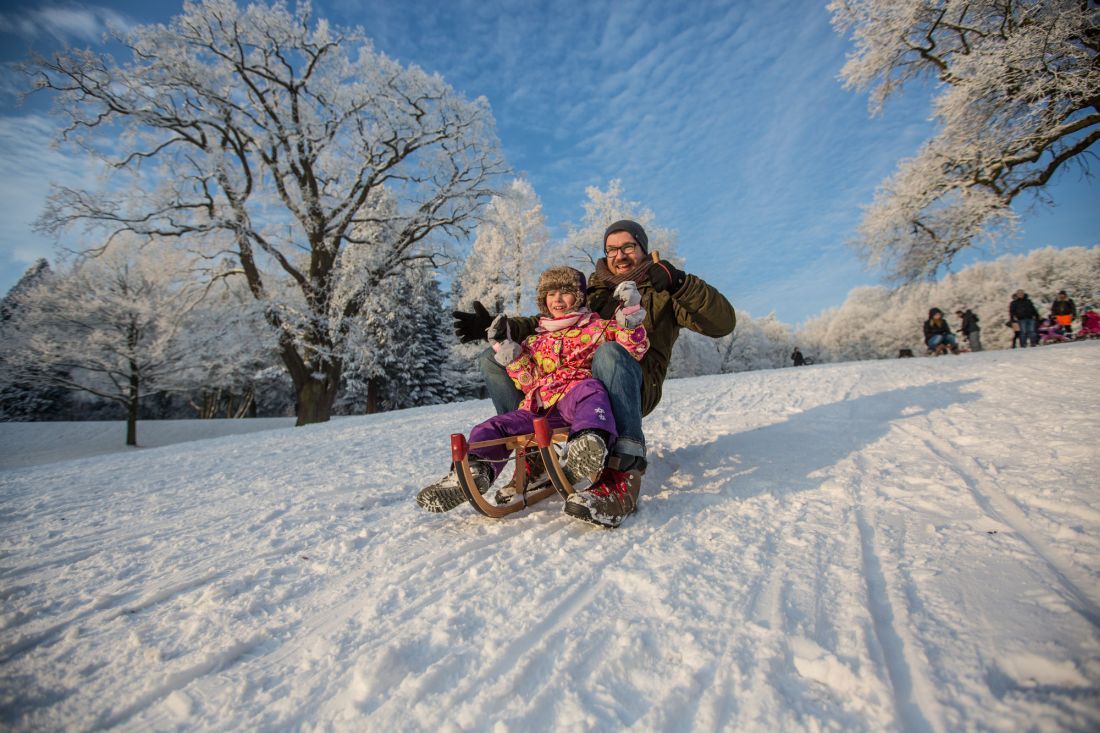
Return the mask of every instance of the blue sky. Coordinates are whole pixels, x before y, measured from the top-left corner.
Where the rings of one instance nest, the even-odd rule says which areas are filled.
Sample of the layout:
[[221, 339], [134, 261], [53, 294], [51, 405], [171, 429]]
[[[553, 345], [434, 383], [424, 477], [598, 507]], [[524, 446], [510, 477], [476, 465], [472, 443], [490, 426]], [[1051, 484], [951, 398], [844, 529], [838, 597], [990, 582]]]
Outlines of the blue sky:
[[[771, 312], [792, 325], [842, 302], [852, 287], [880, 282], [845, 245], [878, 184], [931, 133], [929, 95], [918, 90], [890, 103], [879, 118], [868, 115], [866, 96], [845, 90], [837, 79], [850, 43], [833, 31], [824, 1], [792, 0], [672, 3], [665, 0], [524, 2], [519, 0], [327, 0], [313, 3], [315, 14], [341, 25], [361, 24], [381, 52], [440, 74], [466, 97], [488, 97], [509, 165], [530, 180], [542, 201], [553, 235], [561, 235], [563, 223], [580, 221], [586, 187], [621, 178], [626, 196], [654, 211], [658, 224], [679, 231], [678, 250], [689, 270], [719, 287], [737, 307], [758, 316]], [[31, 232], [31, 223], [42, 209], [50, 180], [93, 181], [94, 169], [46, 146], [56, 125], [43, 98], [18, 107], [11, 91], [20, 81], [11, 68], [32, 47], [44, 52], [63, 43], [94, 44], [104, 22], [164, 22], [182, 8], [179, 1], [50, 4], [46, 2], [0, 4], [0, 62], [5, 65], [0, 94], [0, 294], [6, 291], [37, 256], [52, 257], [55, 244]], [[1042, 247], [1098, 244], [1097, 187], [1072, 170], [1050, 187], [1056, 207], [1025, 209], [1021, 237], [995, 251], [969, 252], [959, 263]]]

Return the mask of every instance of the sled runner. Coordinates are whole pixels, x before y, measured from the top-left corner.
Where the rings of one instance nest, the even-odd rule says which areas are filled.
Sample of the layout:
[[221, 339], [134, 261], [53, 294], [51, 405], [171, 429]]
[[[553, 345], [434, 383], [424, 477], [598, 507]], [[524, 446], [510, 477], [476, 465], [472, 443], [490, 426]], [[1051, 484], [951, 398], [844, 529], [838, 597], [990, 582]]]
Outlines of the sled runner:
[[[551, 430], [545, 418], [535, 418], [535, 433], [468, 443], [464, 434], [456, 433], [451, 435], [451, 444], [453, 467], [462, 491], [468, 501], [481, 514], [494, 518], [499, 518], [528, 507], [556, 493], [566, 499], [574, 490], [562, 470], [555, 444], [562, 443], [568, 439], [569, 428]], [[503, 445], [513, 451], [517, 486], [523, 487], [510, 503], [499, 505], [494, 504], [476, 488], [469, 464], [469, 450], [492, 445]], [[528, 452], [536, 449], [541, 456], [549, 479], [549, 484], [529, 489], [525, 458]]]

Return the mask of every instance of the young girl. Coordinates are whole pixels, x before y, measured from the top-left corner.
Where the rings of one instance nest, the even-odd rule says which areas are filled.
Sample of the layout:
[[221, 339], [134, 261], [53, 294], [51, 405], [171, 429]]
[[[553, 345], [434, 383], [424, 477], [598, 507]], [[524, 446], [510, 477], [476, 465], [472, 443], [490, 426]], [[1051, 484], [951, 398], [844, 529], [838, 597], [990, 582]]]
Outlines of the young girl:
[[[635, 282], [622, 282], [614, 291], [621, 304], [613, 320], [605, 320], [585, 308], [586, 286], [583, 274], [570, 267], [550, 268], [541, 274], [536, 294], [541, 317], [536, 333], [520, 344], [510, 340], [506, 318], [499, 314], [488, 330], [489, 341], [495, 352], [495, 360], [506, 367], [516, 386], [525, 394], [518, 410], [498, 415], [475, 426], [468, 437], [471, 443], [533, 432], [534, 418], [545, 415], [552, 429], [567, 427], [571, 428], [562, 466], [567, 478], [579, 489], [585, 489], [600, 472], [618, 435], [605, 385], [592, 377], [591, 362], [598, 347], [605, 342], [617, 342], [639, 361], [650, 346], [642, 321], [645, 315]], [[498, 476], [509, 457], [508, 449], [500, 445], [471, 449], [470, 466], [477, 487], [483, 494]], [[432, 512], [446, 512], [466, 501], [453, 473], [420, 491], [416, 499], [420, 506]]]

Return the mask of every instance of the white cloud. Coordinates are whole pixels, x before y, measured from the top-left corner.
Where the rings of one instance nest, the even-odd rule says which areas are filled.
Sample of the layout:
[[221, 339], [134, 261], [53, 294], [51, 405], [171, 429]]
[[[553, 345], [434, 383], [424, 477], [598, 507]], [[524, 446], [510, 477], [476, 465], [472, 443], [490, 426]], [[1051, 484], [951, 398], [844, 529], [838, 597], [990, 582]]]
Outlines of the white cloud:
[[0, 116], [0, 199], [3, 203], [4, 216], [0, 218], [0, 294], [6, 292], [18, 279], [29, 265], [42, 256], [52, 260], [56, 247], [52, 239], [33, 231], [34, 220], [42, 213], [52, 182], [87, 188], [95, 186], [97, 164], [72, 152], [56, 149], [51, 145], [57, 133], [56, 121], [46, 116], [29, 114], [20, 116]]
[[48, 37], [60, 42], [97, 42], [108, 29], [125, 30], [133, 24], [124, 14], [106, 7], [65, 4], [53, 5], [45, 5], [8, 12], [0, 13], [0, 33], [15, 35], [29, 41], [36, 41]]

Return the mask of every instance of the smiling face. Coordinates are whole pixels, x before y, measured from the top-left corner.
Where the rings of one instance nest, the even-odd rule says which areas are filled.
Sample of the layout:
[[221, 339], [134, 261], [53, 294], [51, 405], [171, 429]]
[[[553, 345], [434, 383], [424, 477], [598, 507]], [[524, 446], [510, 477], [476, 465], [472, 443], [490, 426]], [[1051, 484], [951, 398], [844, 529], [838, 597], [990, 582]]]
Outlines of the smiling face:
[[547, 310], [553, 318], [559, 318], [574, 312], [577, 308], [578, 297], [574, 292], [562, 290], [549, 290], [546, 296], [546, 306]]
[[614, 275], [625, 275], [639, 266], [646, 256], [644, 250], [636, 241], [633, 235], [626, 231], [617, 231], [608, 235], [604, 245], [604, 249], [607, 260], [608, 267]]

